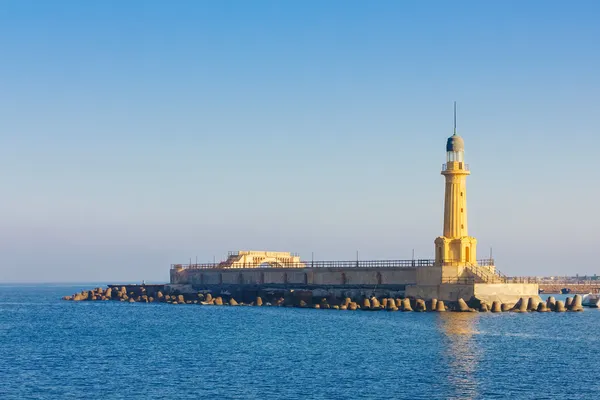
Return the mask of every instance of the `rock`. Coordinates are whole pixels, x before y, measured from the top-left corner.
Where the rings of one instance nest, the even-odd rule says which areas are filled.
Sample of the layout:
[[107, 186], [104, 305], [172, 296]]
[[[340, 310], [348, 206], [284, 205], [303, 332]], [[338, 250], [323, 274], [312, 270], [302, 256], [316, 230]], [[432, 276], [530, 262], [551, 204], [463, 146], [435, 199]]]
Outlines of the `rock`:
[[565, 306], [563, 302], [559, 300], [557, 300], [555, 304], [555, 312], [564, 312], [566, 311]]
[[406, 298], [402, 300], [402, 311], [404, 311], [408, 312], [413, 311], [413, 310], [410, 303], [410, 299]]
[[223, 301], [221, 297], [220, 296], [215, 299], [214, 300], [214, 304], [219, 306], [222, 305], [223, 305]]
[[437, 301], [436, 299], [436, 306], [435, 311], [440, 312], [444, 312], [446, 311], [444, 302], [441, 300]]
[[232, 297], [229, 302], [230, 307], [231, 306], [235, 306], [239, 305], [237, 301]]
[[417, 299], [416, 302], [415, 311], [419, 312], [423, 312], [426, 311], [426, 306], [425, 301], [421, 299]]
[[261, 306], [263, 305], [263, 301], [261, 297], [257, 297], [256, 299], [256, 303], [255, 301], [256, 306]]
[[500, 301], [493, 301], [492, 303], [491, 312], [496, 313], [502, 312], [502, 303], [501, 305]]
[[547, 308], [551, 311], [554, 311], [556, 302], [555, 298], [553, 296], [549, 296], [546, 303]]
[[462, 298], [459, 298], [458, 301], [458, 310], [456, 311], [463, 312], [469, 312], [470, 310], [470, 309], [466, 303]]
[[357, 303], [353, 302], [352, 302], [348, 305], [348, 309], [353, 311], [358, 309], [356, 308], [358, 308]]
[[429, 309], [431, 311], [436, 311], [437, 309], [437, 299], [433, 298], [432, 300], [431, 298]]
[[369, 299], [368, 298], [364, 298], [363, 300], [363, 304], [362, 309], [365, 310], [369, 310], [371, 307], [371, 303]]
[[570, 311], [574, 311], [576, 312], [583, 311], [582, 302], [582, 296], [578, 294], [576, 294], [573, 299], [572, 303], [571, 304]]
[[177, 298], [177, 302], [180, 303], [184, 303], [185, 301], [184, 296], [182, 295], [178, 295]]
[[537, 307], [537, 311], [540, 312], [547, 312], [548, 310], [546, 305], [547, 304], [543, 302], [539, 302]]

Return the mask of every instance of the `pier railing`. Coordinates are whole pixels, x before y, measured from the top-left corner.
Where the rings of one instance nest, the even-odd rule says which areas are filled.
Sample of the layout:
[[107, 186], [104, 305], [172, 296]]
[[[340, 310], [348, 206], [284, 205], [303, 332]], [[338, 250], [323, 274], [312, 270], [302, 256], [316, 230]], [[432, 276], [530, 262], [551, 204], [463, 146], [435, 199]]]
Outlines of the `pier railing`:
[[[171, 264], [171, 269], [215, 269], [260, 268], [405, 268], [430, 267], [435, 265], [435, 260], [431, 259], [416, 259], [412, 260], [349, 260], [339, 261], [335, 260], [319, 261], [286, 262], [268, 263], [248, 263], [236, 265], [235, 267], [229, 266], [225, 266], [221, 263], [204, 263], [182, 264]], [[494, 265], [493, 259], [484, 259], [477, 262], [481, 266], [487, 266]], [[457, 265], [461, 262], [454, 260], [443, 260], [444, 265]]]

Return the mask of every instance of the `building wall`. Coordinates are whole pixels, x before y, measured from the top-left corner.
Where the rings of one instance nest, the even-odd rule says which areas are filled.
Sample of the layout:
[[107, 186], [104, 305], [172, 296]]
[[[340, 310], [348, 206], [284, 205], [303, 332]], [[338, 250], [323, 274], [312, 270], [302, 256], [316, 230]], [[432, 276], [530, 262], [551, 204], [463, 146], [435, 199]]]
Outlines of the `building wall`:
[[344, 285], [348, 286], [373, 285], [407, 285], [416, 283], [416, 268], [397, 268], [262, 268], [240, 269], [171, 269], [170, 284], [215, 285], [221, 284], [226, 285], [254, 285], [273, 284], [282, 285], [287, 284], [310, 285]]

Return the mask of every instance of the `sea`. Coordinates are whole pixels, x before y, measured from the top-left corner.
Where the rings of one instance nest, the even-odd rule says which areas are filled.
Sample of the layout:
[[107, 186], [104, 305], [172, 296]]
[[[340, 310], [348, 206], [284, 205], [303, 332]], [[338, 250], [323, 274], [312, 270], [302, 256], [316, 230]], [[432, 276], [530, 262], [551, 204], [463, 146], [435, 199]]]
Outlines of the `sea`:
[[72, 285], [0, 285], [0, 400], [97, 398], [102, 399], [550, 399], [600, 399], [600, 380], [594, 375], [600, 362], [600, 311], [588, 308], [582, 313], [423, 313], [342, 311], [268, 307], [245, 307], [62, 301], [61, 297], [99, 284]]

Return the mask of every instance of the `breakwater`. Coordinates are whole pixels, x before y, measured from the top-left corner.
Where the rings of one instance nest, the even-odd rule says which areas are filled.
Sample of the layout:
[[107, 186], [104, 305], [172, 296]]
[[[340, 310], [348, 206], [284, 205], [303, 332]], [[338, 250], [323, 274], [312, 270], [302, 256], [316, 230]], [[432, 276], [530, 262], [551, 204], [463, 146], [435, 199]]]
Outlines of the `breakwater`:
[[568, 283], [560, 284], [548, 284], [540, 283], [539, 286], [540, 292], [547, 293], [561, 293], [562, 289], [567, 289], [566, 293], [579, 294], [583, 294], [592, 293], [600, 291], [600, 283], [586, 284], [572, 284]]
[[551, 296], [544, 302], [538, 297], [522, 297], [514, 304], [503, 303], [499, 301], [488, 303], [475, 298], [465, 299], [461, 298], [454, 302], [446, 302], [435, 299], [426, 300], [406, 297], [382, 297], [361, 295], [360, 297], [338, 296], [331, 295], [326, 297], [316, 296], [314, 292], [309, 290], [276, 290], [240, 291], [235, 295], [226, 291], [214, 293], [206, 290], [194, 292], [182, 292], [169, 285], [110, 285], [106, 288], [97, 288], [63, 297], [64, 301], [116, 301], [134, 303], [162, 303], [176, 305], [231, 306], [264, 306], [343, 310], [425, 312], [444, 312], [449, 311], [468, 312], [548, 312], [583, 311], [581, 296], [568, 297], [564, 302]]

